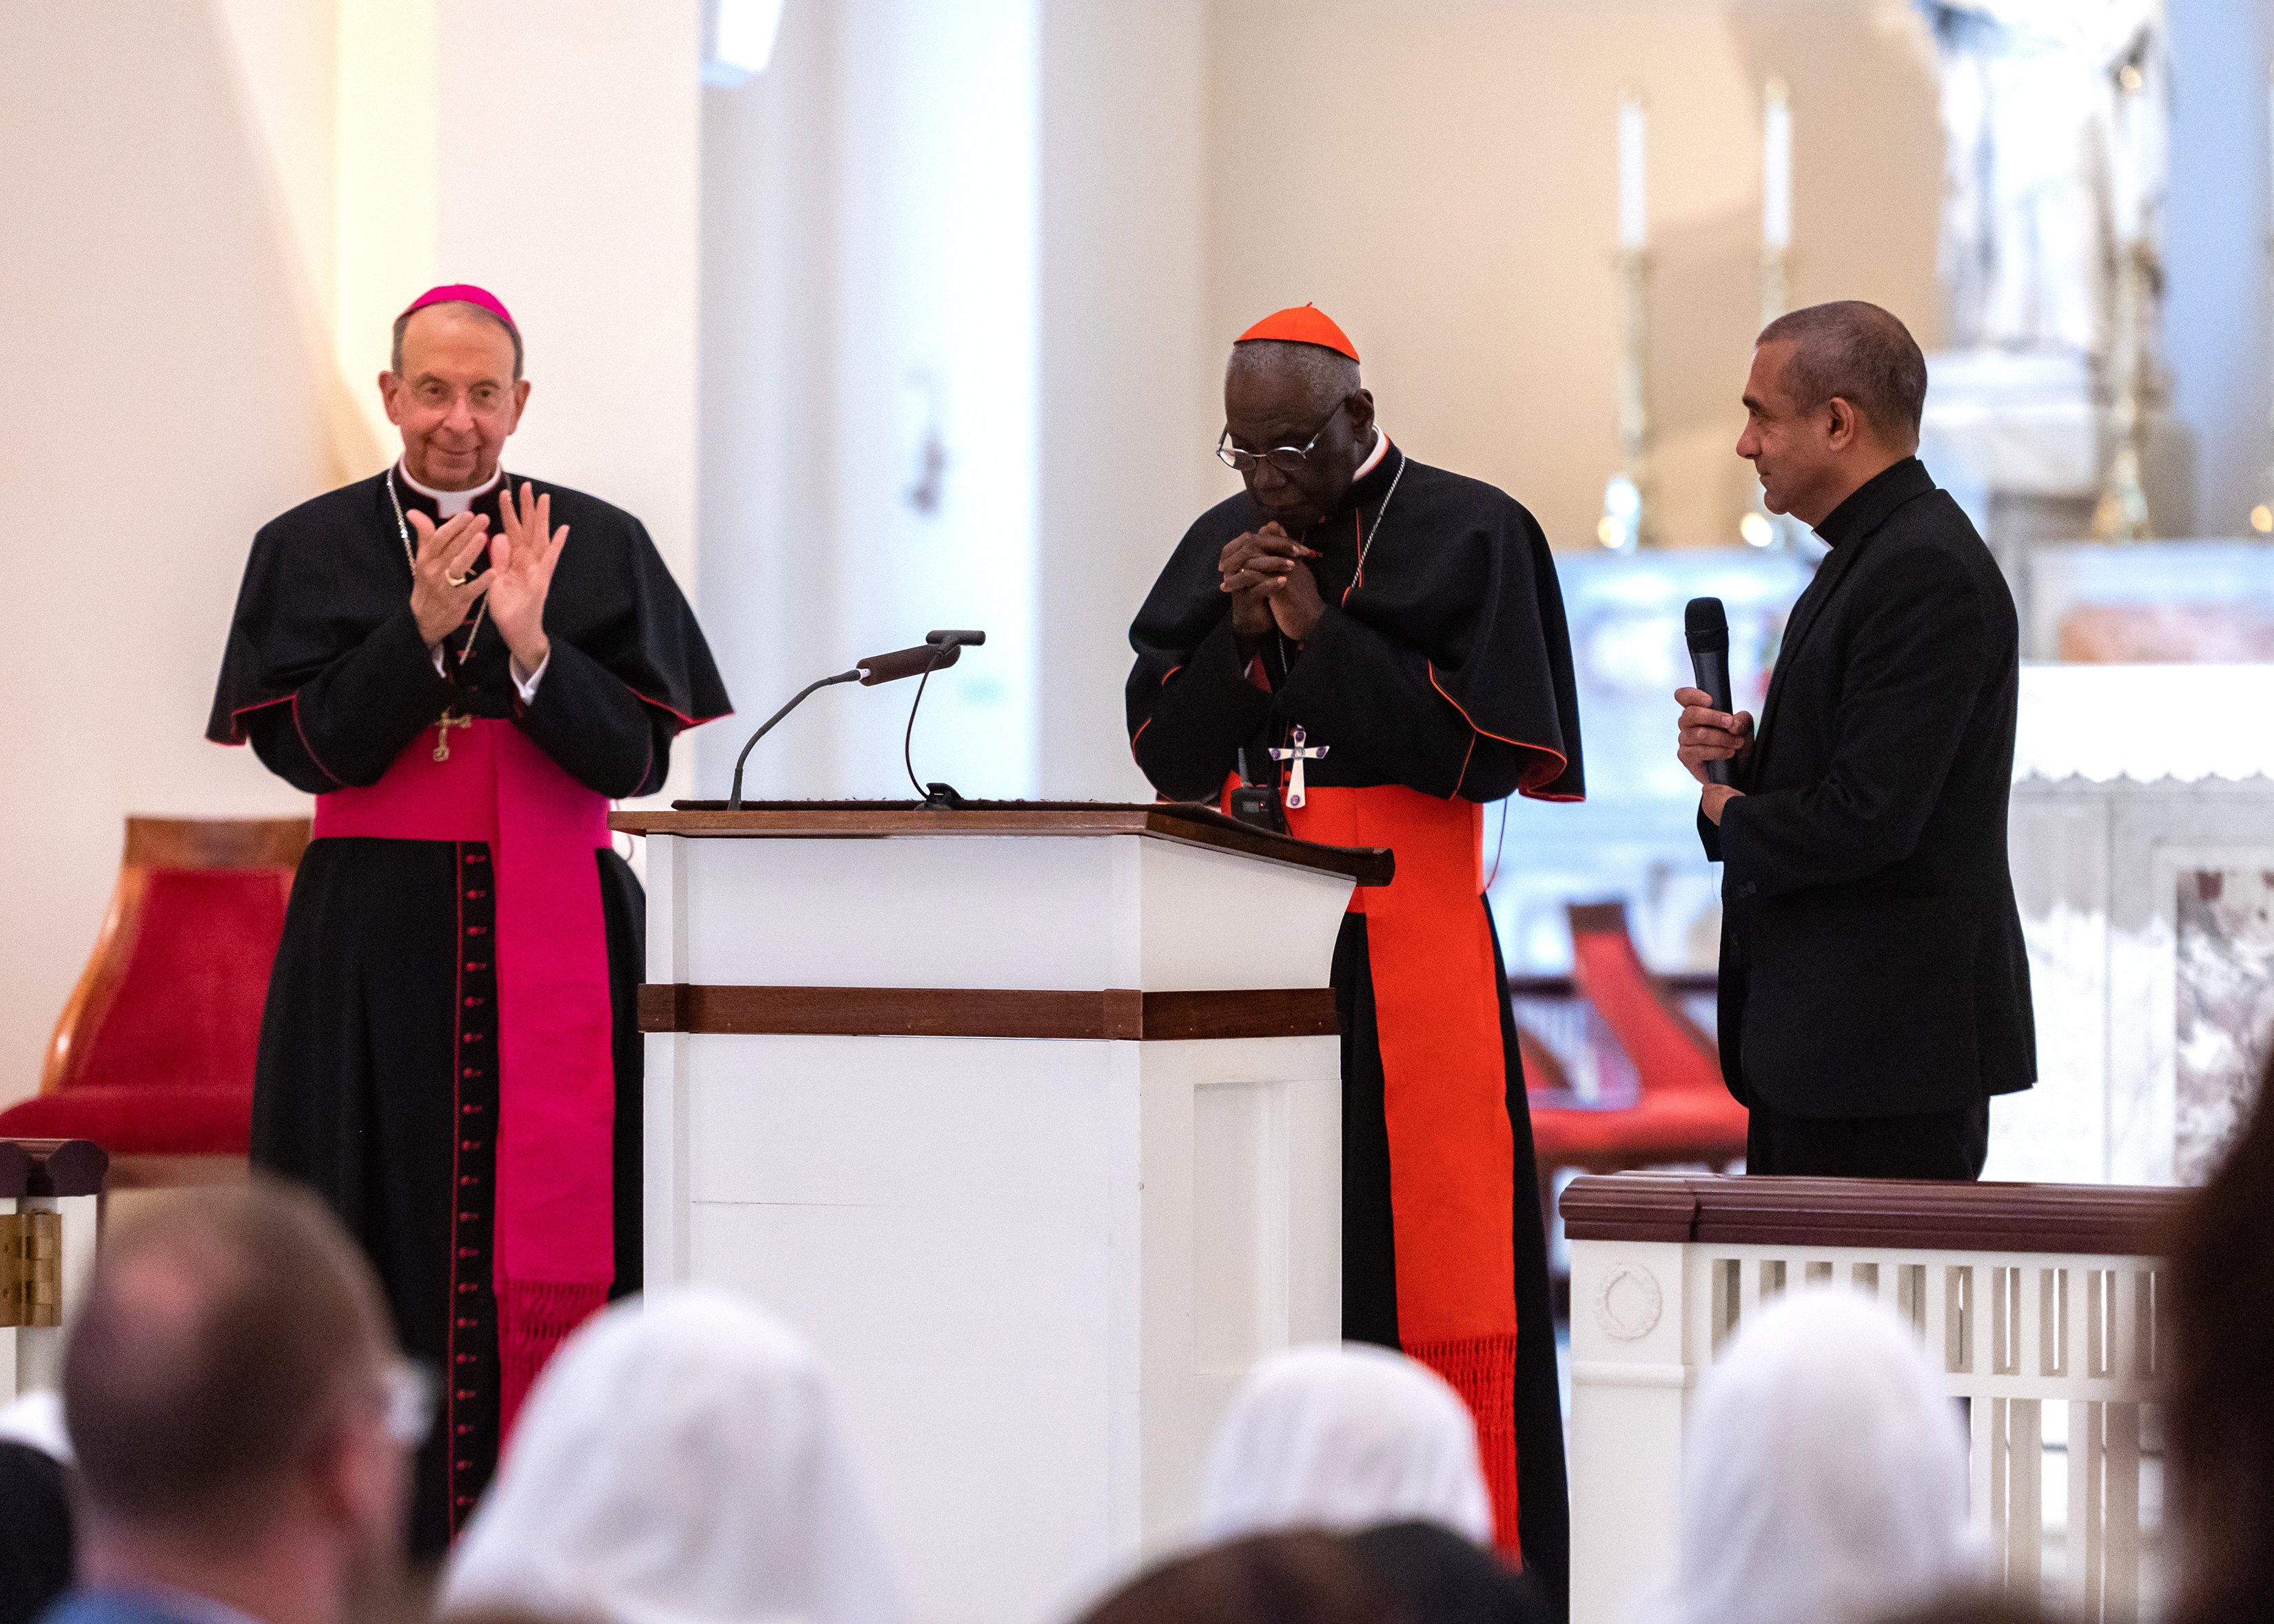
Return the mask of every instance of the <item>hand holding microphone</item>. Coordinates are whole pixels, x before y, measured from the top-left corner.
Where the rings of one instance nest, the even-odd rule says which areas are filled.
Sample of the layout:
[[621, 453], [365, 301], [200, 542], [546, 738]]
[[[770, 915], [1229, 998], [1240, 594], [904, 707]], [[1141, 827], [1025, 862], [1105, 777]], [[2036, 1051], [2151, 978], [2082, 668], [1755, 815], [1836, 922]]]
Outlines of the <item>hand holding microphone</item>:
[[1679, 760], [1701, 784], [1728, 786], [1733, 780], [1732, 763], [1751, 748], [1755, 724], [1750, 713], [1733, 711], [1728, 662], [1728, 635], [1724, 607], [1717, 598], [1692, 599], [1685, 610], [1685, 628], [1697, 686], [1678, 689], [1674, 697], [1683, 708], [1678, 725]]

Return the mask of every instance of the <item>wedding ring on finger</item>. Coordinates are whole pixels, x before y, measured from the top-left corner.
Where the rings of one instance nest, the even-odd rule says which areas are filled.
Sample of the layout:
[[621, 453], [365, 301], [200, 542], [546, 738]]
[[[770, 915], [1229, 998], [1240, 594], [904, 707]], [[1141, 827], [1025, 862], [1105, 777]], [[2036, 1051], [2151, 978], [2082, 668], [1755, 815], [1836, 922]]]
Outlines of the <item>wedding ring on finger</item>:
[[445, 578], [448, 584], [453, 588], [463, 588], [472, 577], [471, 573], [463, 575], [446, 575]]

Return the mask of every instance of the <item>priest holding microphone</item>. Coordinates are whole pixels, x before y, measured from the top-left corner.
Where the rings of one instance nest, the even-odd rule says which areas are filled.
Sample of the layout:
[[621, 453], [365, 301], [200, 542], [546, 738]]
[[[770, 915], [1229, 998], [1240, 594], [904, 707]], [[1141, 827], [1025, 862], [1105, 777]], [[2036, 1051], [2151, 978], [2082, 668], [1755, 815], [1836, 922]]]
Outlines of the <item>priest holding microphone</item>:
[[1679, 689], [1678, 757], [1703, 786], [1698, 826], [1708, 856], [1724, 865], [1718, 1033], [1724, 1080], [1750, 1113], [1747, 1170], [1758, 1174], [1976, 1179], [1985, 1162], [1990, 1097], [2029, 1087], [2037, 1071], [2028, 964], [2007, 861], [2007, 822], [2018, 703], [2018, 619], [2004, 577], [1969, 521], [1916, 457], [1928, 373], [1918, 347], [1896, 317], [1871, 304], [1846, 300], [1791, 312], [1760, 332], [1743, 400], [1748, 422], [1736, 449], [1756, 465], [1769, 509], [1809, 523], [1832, 550], [1789, 614], [1761, 718], [1723, 710], [1700, 688]]

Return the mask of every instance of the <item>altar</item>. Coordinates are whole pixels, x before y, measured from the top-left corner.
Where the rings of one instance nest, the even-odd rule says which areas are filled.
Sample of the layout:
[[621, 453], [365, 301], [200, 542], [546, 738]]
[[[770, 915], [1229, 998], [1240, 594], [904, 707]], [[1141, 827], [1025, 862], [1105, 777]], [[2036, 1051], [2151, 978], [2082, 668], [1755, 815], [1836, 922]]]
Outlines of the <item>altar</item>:
[[811, 1339], [872, 1470], [916, 1617], [948, 1622], [1041, 1617], [1182, 1533], [1190, 1522], [1204, 1447], [1232, 1387], [1257, 1359], [1288, 1345], [1340, 1336], [1341, 1099], [1330, 951], [1354, 882], [1386, 883], [1389, 854], [1305, 846], [1191, 807], [993, 802], [938, 811], [904, 802], [836, 802], [617, 815], [614, 827], [646, 837], [645, 1273], [650, 1286], [696, 1281], [749, 1294]]

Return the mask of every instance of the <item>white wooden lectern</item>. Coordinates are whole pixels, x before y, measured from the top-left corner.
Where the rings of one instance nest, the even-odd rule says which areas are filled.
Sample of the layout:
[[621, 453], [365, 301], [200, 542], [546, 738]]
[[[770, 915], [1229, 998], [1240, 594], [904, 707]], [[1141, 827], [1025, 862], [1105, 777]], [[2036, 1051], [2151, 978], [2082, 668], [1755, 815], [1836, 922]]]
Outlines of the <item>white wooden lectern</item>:
[[810, 1337], [844, 1401], [903, 1560], [913, 1618], [932, 1624], [1037, 1620], [1186, 1529], [1207, 1440], [1234, 1382], [1262, 1354], [1340, 1335], [1340, 1100], [1330, 950], [1355, 880], [1386, 883], [1389, 854], [1305, 846], [1190, 807], [997, 803], [955, 810], [841, 801], [619, 815], [614, 827], [647, 837], [645, 1267], [649, 1285], [692, 1280], [735, 1289], [778, 1312]]

